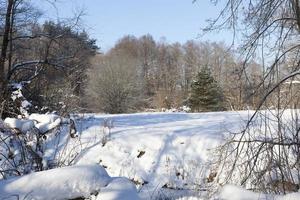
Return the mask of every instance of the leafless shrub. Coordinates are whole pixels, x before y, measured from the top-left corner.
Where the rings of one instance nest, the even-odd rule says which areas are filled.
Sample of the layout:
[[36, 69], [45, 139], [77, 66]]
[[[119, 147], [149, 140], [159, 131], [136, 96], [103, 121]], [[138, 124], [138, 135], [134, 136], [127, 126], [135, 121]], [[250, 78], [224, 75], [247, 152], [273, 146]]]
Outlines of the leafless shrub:
[[[204, 33], [217, 30], [229, 29], [233, 30], [233, 46], [237, 40], [239, 34], [243, 40], [240, 46], [240, 50], [243, 63], [240, 75], [247, 77], [253, 60], [259, 60], [262, 67], [263, 76], [260, 81], [249, 94], [248, 98], [255, 97], [256, 110], [250, 118], [241, 132], [232, 134], [227, 138], [226, 142], [219, 150], [219, 156], [215, 163], [217, 176], [214, 182], [218, 184], [235, 183], [251, 189], [271, 193], [284, 193], [292, 191], [299, 187], [299, 118], [299, 95], [294, 85], [298, 80], [300, 72], [299, 52], [300, 48], [299, 42], [300, 24], [300, 6], [298, 0], [277, 0], [273, 1], [263, 0], [259, 1], [227, 0], [218, 16], [214, 19], [210, 20], [208, 26], [204, 29]], [[212, 1], [218, 4], [219, 1]], [[249, 84], [252, 82], [248, 79]]]
[[107, 113], [122, 113], [131, 111], [136, 109], [138, 102], [138, 97], [140, 94], [140, 89], [139, 82], [137, 78], [138, 74], [137, 69], [137, 61], [125, 54], [118, 52], [119, 53], [110, 54], [105, 57], [100, 57], [98, 60], [94, 61], [93, 66], [88, 73], [89, 80], [86, 88], [86, 92], [90, 107], [96, 110], [103, 111]]
[[250, 119], [245, 129], [240, 133], [234, 133], [228, 138], [226, 143], [219, 148], [219, 156], [215, 163], [214, 168], [217, 175], [213, 181], [216, 184], [235, 183], [256, 191], [262, 191], [268, 193], [277, 193], [279, 194], [298, 191], [299, 187], [300, 173], [300, 163], [299, 154], [300, 150], [299, 133], [299, 110], [292, 110], [279, 109], [277, 110], [261, 110], [255, 112], [255, 117]]

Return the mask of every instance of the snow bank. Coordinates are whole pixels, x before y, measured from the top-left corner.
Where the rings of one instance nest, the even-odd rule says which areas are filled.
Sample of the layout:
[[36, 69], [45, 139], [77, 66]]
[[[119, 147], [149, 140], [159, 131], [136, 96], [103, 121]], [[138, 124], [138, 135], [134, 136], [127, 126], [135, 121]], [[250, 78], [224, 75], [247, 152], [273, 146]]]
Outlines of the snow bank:
[[41, 199], [45, 200], [60, 199], [70, 199], [83, 196], [88, 197], [92, 193], [101, 189], [99, 188], [105, 187], [109, 183], [111, 179], [105, 170], [105, 169], [98, 165], [79, 165], [61, 168], [38, 172], [7, 180], [0, 181], [0, 199], [18, 197], [18, 199], [34, 199], [38, 200]]
[[131, 181], [126, 178], [124, 178], [118, 177], [120, 178], [115, 178], [110, 182], [108, 186], [102, 189], [100, 194], [97, 196], [97, 200], [121, 200], [119, 199], [126, 200], [136, 200], [140, 199], [138, 196], [136, 188]]
[[[192, 189], [201, 185], [209, 174], [209, 170], [207, 164], [211, 157], [210, 150], [220, 144], [224, 140], [223, 133], [228, 130], [233, 131], [239, 130], [241, 121], [240, 113], [221, 112], [217, 113], [203, 113], [199, 114], [175, 113], [147, 113], [131, 114], [109, 115], [96, 115], [92, 118], [87, 116], [76, 123], [82, 127], [81, 136], [81, 142], [88, 145], [76, 159], [74, 163], [81, 164], [100, 162], [112, 176], [124, 176], [136, 182], [140, 185], [145, 184], [141, 190], [147, 194], [154, 192], [159, 188], [164, 186], [169, 188]], [[103, 136], [103, 122], [109, 117], [115, 123], [107, 142], [103, 147], [100, 142]], [[246, 117], [248, 113], [241, 113]]]
[[4, 121], [5, 125], [6, 123], [8, 127], [20, 130], [21, 132], [25, 133], [30, 130], [34, 127], [34, 122], [31, 120], [23, 120], [12, 118], [6, 118]]
[[4, 122], [6, 123], [8, 127], [17, 129], [21, 131], [23, 133], [25, 133], [35, 127], [42, 133], [44, 133], [58, 126], [62, 123], [64, 123], [68, 122], [67, 119], [61, 117], [55, 114], [41, 114], [33, 113], [26, 119], [6, 118]]
[[[149, 199], [149, 194], [152, 196], [158, 196], [162, 194], [167, 197], [173, 198], [176, 190], [176, 194], [187, 191], [190, 198], [190, 191], [201, 191], [207, 189], [205, 183], [214, 170], [210, 170], [211, 163], [216, 157], [215, 147], [223, 142], [228, 133], [233, 132], [238, 132], [243, 129], [245, 124], [252, 115], [254, 111], [240, 111], [238, 112], [220, 112], [198, 113], [145, 113], [112, 115], [98, 114], [86, 114], [77, 120], [78, 129], [81, 134], [81, 142], [86, 145], [83, 150], [75, 160], [75, 163], [85, 164], [99, 162], [113, 176], [124, 176], [135, 181], [136, 184], [140, 186], [139, 195], [142, 198]], [[239, 196], [239, 190], [230, 191], [224, 190], [222, 194], [225, 199], [262, 199], [267, 196], [242, 189]], [[100, 142], [104, 136], [103, 123], [108, 117], [115, 123], [104, 147]], [[193, 196], [202, 196], [204, 192], [200, 194], [191, 192]], [[285, 198], [293, 198], [286, 194]], [[164, 192], [168, 190], [172, 192]]]
[[240, 187], [232, 185], [227, 185], [223, 187], [220, 194], [220, 198], [226, 200], [261, 200], [266, 199], [268, 198], [264, 195], [259, 194], [248, 190], [246, 190]]
[[34, 113], [30, 115], [29, 118], [29, 119], [34, 120], [40, 123], [45, 123], [49, 124], [52, 123], [59, 118], [61, 117], [55, 114], [42, 114]]
[[292, 193], [285, 195], [269, 195], [261, 193], [256, 193], [242, 188], [237, 186], [231, 185], [225, 185], [221, 191], [220, 194], [220, 199], [225, 200], [299, 200], [300, 198], [300, 193]]

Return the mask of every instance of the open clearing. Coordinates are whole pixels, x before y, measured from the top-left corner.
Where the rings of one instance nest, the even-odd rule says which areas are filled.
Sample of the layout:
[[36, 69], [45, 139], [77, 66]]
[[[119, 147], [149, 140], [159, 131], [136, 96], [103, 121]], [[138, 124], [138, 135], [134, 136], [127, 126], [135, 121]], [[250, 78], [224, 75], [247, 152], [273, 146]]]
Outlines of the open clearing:
[[[178, 113], [149, 113], [133, 114], [111, 115], [85, 115], [82, 119], [77, 121], [77, 125], [80, 129], [81, 141], [85, 146], [84, 150], [77, 160], [78, 164], [98, 163], [105, 167], [108, 172], [111, 176], [125, 176], [139, 184], [140, 192], [141, 196], [147, 199], [152, 195], [158, 192], [159, 188], [198, 190], [204, 189], [202, 185], [209, 173], [207, 166], [213, 155], [213, 150], [223, 139], [225, 134], [242, 129], [243, 122], [250, 116], [251, 112], [245, 111], [241, 112], [221, 112], [196, 114]], [[107, 134], [108, 131], [102, 125], [107, 119], [111, 120], [113, 123], [107, 143], [103, 146], [102, 141], [103, 133]]]

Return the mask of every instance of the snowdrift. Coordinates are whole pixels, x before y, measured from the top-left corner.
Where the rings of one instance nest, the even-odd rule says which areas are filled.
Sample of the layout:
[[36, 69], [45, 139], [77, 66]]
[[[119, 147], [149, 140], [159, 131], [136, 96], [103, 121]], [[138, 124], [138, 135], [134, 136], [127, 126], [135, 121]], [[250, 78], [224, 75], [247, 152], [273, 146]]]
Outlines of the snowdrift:
[[261, 193], [256, 193], [242, 188], [237, 186], [231, 185], [225, 185], [222, 189], [220, 193], [219, 199], [226, 200], [299, 200], [300, 198], [300, 193], [292, 193], [285, 195], [269, 195]]
[[59, 116], [55, 114], [40, 114], [34, 113], [30, 115], [29, 115], [28, 119], [24, 119], [8, 118], [5, 119], [4, 122], [9, 128], [17, 129], [23, 133], [30, 131], [34, 128], [36, 128], [41, 133], [45, 133], [48, 131], [57, 127], [62, 123], [66, 123], [69, 121], [68, 120]]
[[98, 195], [100, 199], [112, 200], [116, 200], [123, 196], [132, 200], [139, 199], [135, 187], [128, 179], [122, 178], [111, 178], [107, 173], [104, 168], [95, 164], [93, 165], [78, 165], [60, 168], [39, 172], [37, 172], [7, 180], [0, 181], [0, 199], [31, 199], [42, 200], [65, 199], [71, 199], [81, 197], [90, 197], [91, 194], [100, 194]]

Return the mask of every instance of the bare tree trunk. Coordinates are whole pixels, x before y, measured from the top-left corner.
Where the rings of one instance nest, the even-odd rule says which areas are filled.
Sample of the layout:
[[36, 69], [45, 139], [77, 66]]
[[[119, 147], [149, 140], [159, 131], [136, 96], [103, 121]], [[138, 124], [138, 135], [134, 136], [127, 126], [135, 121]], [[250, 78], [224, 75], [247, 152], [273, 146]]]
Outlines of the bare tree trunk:
[[[9, 40], [9, 34], [11, 27], [11, 22], [12, 12], [14, 1], [15, 0], [8, 0], [7, 4], [7, 8], [5, 18], [5, 23], [3, 36], [2, 43], [0, 59], [0, 90], [1, 94], [0, 98], [1, 102], [5, 101], [6, 88], [7, 80], [6, 82], [5, 69], [5, 64], [7, 55], [7, 51]], [[2, 111], [0, 112], [1, 116], [0, 117], [2, 117]]]
[[[9, 36], [9, 47], [8, 64], [8, 68], [7, 72], [10, 72], [12, 67], [12, 59], [13, 51], [12, 53], [13, 49], [13, 31], [14, 23], [15, 7], [15, 1], [14, 1], [12, 6], [11, 13], [10, 21]], [[7, 76], [6, 78], [8, 79]]]

